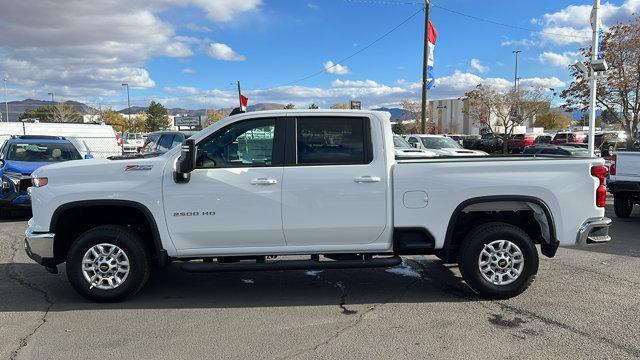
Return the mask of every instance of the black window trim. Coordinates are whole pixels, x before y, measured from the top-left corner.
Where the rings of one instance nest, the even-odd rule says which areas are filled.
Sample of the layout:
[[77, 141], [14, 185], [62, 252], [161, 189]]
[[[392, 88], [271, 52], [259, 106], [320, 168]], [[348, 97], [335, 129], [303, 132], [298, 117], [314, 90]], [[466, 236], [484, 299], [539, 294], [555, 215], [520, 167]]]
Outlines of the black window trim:
[[261, 117], [253, 117], [234, 122], [223, 127], [210, 134], [196, 143], [196, 153], [198, 145], [207, 141], [218, 134], [238, 124], [251, 121], [262, 120], [274, 120], [275, 124], [274, 131], [274, 137], [272, 163], [268, 165], [236, 166], [205, 167], [197, 166], [196, 165], [195, 170], [209, 170], [220, 169], [243, 168], [254, 168], [277, 167], [282, 167], [284, 163], [284, 158], [285, 142], [286, 138], [285, 133], [285, 118], [281, 117], [267, 116]]
[[[295, 166], [303, 167], [312, 166], [334, 166], [343, 165], [347, 166], [362, 165], [367, 165], [372, 163], [374, 159], [372, 142], [371, 119], [365, 116], [346, 116], [324, 115], [308, 115], [306, 116], [288, 117], [286, 120], [286, 126], [284, 166], [288, 167]], [[355, 119], [360, 119], [363, 121], [364, 149], [364, 162], [344, 163], [319, 163], [299, 164], [297, 157], [297, 127], [299, 118], [332, 118]]]

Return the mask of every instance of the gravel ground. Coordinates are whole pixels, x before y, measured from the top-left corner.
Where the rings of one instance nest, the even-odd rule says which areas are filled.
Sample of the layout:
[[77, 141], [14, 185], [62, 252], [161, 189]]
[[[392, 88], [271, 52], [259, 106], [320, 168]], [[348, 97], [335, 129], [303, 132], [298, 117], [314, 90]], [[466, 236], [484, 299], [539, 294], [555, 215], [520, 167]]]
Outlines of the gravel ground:
[[268, 272], [261, 273], [187, 274], [173, 266], [154, 273], [145, 289], [133, 299], [119, 304], [96, 304], [87, 302], [72, 290], [64, 274], [52, 275], [26, 257], [22, 247], [25, 219], [0, 220], [0, 358], [22, 359], [123, 358], [186, 359], [203, 358], [248, 359], [317, 359], [496, 358], [638, 358], [640, 352], [640, 210], [630, 219], [618, 221], [608, 208], [608, 216], [614, 218], [613, 241], [608, 244], [577, 249], [560, 249], [555, 259], [542, 258], [537, 280], [523, 295], [504, 301], [485, 301], [477, 298], [463, 283], [456, 267], [445, 267], [434, 257], [407, 257], [401, 266], [393, 269]]

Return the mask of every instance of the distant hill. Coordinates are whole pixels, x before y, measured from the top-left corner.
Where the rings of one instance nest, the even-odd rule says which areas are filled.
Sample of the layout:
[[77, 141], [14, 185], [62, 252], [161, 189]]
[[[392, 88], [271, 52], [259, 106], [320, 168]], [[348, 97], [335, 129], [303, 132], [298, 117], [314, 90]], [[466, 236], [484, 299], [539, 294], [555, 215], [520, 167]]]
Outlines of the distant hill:
[[[195, 109], [173, 108], [167, 109], [168, 114], [173, 116], [178, 115], [199, 116], [204, 116], [206, 113], [205, 109]], [[283, 109], [285, 105], [276, 103], [257, 103], [259, 104], [249, 105], [247, 109], [248, 112], [257, 111], [270, 110]], [[147, 107], [133, 106], [131, 108], [131, 114], [136, 114], [142, 112], [146, 112], [148, 108]], [[217, 110], [227, 115], [234, 109], [232, 108], [223, 108]], [[128, 114], [127, 108], [125, 108], [117, 111], [120, 113], [123, 114]]]
[[390, 113], [391, 115], [391, 121], [402, 120], [410, 118], [410, 114], [407, 110], [400, 108], [390, 108], [382, 107], [380, 108], [376, 108], [371, 110], [380, 111], [385, 111]]
[[[9, 121], [17, 121], [19, 117], [24, 111], [37, 108], [41, 106], [49, 106], [57, 104], [59, 102], [45, 101], [47, 100], [26, 99], [19, 101], [12, 101], [8, 102], [9, 114]], [[68, 104], [72, 106], [83, 115], [96, 111], [95, 109], [83, 103], [75, 101], [65, 101], [64, 104]], [[2, 113], [2, 119], [5, 120], [5, 107], [3, 102], [0, 107], [0, 113]]]

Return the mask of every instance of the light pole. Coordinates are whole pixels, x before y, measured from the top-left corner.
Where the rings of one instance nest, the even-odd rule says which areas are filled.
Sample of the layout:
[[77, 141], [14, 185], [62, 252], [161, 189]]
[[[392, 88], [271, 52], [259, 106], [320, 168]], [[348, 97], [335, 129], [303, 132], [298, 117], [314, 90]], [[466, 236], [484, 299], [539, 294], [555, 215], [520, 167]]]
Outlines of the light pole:
[[50, 92], [46, 94], [51, 96], [51, 100], [53, 104], [54, 102], [54, 94], [53, 92]]
[[[128, 121], [131, 126], [131, 110], [130, 101], [129, 84], [127, 83], [123, 83], [122, 86], [125, 86], [127, 90], [127, 98], [128, 110], [127, 108], [128, 116]], [[121, 137], [121, 141], [124, 141], [124, 127], [123, 125]], [[124, 144], [122, 148], [123, 154], [124, 152]]]
[[5, 93], [5, 105], [6, 121], [9, 122], [9, 116], [7, 94], [7, 78], [3, 78]]
[[515, 50], [511, 52], [515, 54], [515, 65], [514, 84], [514, 91], [517, 91], [518, 89], [518, 83], [517, 85], [518, 79], [518, 54], [522, 52], [521, 50]]

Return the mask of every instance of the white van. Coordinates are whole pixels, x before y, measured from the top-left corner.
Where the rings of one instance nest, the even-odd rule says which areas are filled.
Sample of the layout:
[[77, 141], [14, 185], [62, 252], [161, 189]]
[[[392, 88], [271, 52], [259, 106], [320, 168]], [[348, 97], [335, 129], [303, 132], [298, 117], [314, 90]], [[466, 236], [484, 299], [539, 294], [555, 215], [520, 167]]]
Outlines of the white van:
[[112, 126], [103, 124], [56, 123], [26, 122], [2, 122], [0, 125], [0, 145], [12, 135], [40, 135], [61, 136], [67, 138], [78, 150], [83, 155], [90, 154], [95, 158], [106, 158], [110, 156], [122, 155], [122, 145], [121, 140]]

